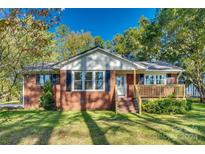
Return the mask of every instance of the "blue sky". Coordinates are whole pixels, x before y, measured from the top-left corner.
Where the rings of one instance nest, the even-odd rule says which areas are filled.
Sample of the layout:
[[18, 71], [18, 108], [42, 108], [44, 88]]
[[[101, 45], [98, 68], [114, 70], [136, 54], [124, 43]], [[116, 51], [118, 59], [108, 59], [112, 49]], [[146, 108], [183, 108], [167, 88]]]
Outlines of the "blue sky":
[[140, 16], [144, 16], [150, 19], [154, 18], [156, 9], [65, 9], [62, 13], [61, 20], [61, 24], [64, 24], [70, 27], [72, 31], [78, 31], [82, 30], [91, 32], [92, 36], [96, 36], [99, 35], [105, 40], [110, 40], [118, 33], [123, 33], [127, 28], [136, 26], [140, 17]]

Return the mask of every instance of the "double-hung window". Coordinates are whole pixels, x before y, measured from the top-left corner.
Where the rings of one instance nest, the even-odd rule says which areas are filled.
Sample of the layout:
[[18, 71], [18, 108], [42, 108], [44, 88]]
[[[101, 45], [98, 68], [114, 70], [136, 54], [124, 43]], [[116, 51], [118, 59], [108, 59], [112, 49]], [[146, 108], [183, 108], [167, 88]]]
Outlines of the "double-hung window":
[[51, 75], [47, 74], [48, 75], [44, 75], [38, 74], [37, 77], [37, 82], [36, 80], [37, 84], [38, 85], [42, 86], [46, 83], [44, 82], [51, 81]]
[[145, 77], [145, 83], [146, 85], [159, 84], [166, 84], [166, 76], [163, 74], [159, 74], [155, 75], [151, 74], [146, 74]]
[[145, 78], [145, 83], [148, 84], [154, 84], [154, 75], [146, 75]]
[[104, 77], [105, 79], [104, 71], [74, 71], [73, 74], [73, 90], [76, 91], [92, 91], [97, 90], [95, 91], [100, 91], [104, 90], [105, 85], [105, 81]]
[[156, 84], [165, 84], [166, 80], [165, 79], [165, 75], [156, 75]]
[[85, 72], [85, 90], [92, 90], [93, 88], [93, 72]]
[[95, 89], [98, 90], [103, 90], [104, 88], [104, 72], [95, 72]]
[[83, 88], [83, 72], [74, 72], [74, 89], [77, 90], [82, 90]]

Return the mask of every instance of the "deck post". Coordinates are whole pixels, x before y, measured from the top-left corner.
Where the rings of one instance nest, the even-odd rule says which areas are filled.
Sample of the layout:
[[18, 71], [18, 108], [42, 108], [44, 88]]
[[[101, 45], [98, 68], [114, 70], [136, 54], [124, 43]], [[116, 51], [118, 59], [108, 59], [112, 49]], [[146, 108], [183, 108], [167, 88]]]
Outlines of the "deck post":
[[183, 88], [183, 97], [185, 100], [186, 96], [186, 88], [184, 83]]
[[134, 70], [134, 86], [136, 86], [136, 70]]
[[139, 90], [137, 86], [136, 85], [136, 70], [134, 70], [134, 96], [136, 100], [137, 98], [138, 106], [139, 114], [141, 114], [141, 98], [139, 94]]

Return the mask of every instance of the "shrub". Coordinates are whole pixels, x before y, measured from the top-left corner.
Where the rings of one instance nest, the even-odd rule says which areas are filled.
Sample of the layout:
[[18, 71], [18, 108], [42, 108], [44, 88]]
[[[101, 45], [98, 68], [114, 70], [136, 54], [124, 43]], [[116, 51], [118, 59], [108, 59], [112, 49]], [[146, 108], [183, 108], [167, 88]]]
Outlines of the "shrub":
[[165, 98], [167, 99], [162, 99], [150, 100], [142, 103], [142, 110], [149, 113], [155, 113], [159, 114], [162, 113], [171, 114], [169, 113], [177, 114], [181, 114], [185, 113], [190, 110], [192, 109], [192, 105], [191, 101], [175, 99], [173, 98]]
[[43, 91], [41, 96], [40, 99], [40, 106], [47, 110], [51, 110], [54, 109], [54, 103], [52, 91], [52, 86], [51, 81], [50, 83], [49, 81], [45, 83], [43, 87]]

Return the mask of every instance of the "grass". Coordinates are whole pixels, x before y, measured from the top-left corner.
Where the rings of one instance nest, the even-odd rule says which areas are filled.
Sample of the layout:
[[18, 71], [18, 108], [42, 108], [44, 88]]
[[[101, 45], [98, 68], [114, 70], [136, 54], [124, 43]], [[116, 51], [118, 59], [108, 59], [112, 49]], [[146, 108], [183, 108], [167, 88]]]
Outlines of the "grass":
[[8, 111], [4, 110], [0, 112], [0, 144], [205, 144], [205, 105], [201, 104], [193, 104], [193, 110], [184, 115], [159, 115], [143, 113], [142, 115], [132, 114], [131, 113], [114, 115], [116, 113], [109, 111], [70, 112], [52, 111], [44, 111], [18, 110]]
[[197, 98], [189, 97], [188, 96], [187, 100], [193, 102], [191, 103], [196, 103], [200, 102], [200, 98], [195, 97]]

